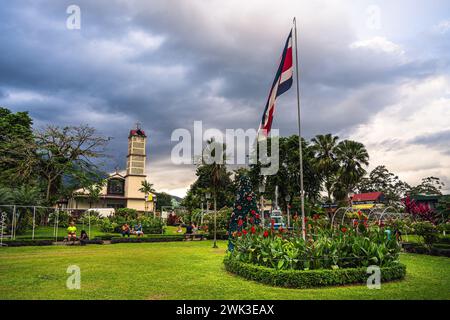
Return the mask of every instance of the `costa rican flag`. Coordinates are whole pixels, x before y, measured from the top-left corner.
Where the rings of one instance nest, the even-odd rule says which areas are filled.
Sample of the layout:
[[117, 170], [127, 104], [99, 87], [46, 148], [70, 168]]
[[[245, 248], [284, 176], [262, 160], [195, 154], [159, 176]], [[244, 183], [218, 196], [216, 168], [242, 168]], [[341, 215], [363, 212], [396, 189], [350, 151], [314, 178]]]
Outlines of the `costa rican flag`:
[[292, 85], [293, 81], [293, 70], [292, 47], [292, 30], [291, 30], [285, 44], [283, 52], [281, 58], [281, 62], [278, 69], [272, 86], [269, 93], [268, 100], [267, 100], [259, 129], [258, 135], [259, 139], [265, 139], [269, 134], [271, 129], [275, 107], [276, 98], [288, 90], [289, 90]]

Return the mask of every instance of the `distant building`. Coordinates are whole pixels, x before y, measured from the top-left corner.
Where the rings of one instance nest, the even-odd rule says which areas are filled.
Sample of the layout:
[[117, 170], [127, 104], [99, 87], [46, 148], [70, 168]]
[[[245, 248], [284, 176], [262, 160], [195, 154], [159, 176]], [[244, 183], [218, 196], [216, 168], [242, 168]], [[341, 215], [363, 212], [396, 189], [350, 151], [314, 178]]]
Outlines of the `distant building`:
[[432, 210], [435, 210], [437, 206], [438, 202], [441, 197], [444, 197], [441, 195], [422, 195], [418, 194], [420, 195], [411, 195], [410, 197], [415, 203], [419, 204], [423, 204], [427, 206]]
[[153, 211], [153, 194], [150, 194], [146, 201], [145, 194], [139, 190], [142, 182], [146, 180], [145, 170], [146, 156], [146, 137], [145, 132], [139, 128], [130, 131], [128, 138], [128, 146], [127, 165], [126, 172], [121, 174], [117, 171], [109, 176], [106, 184], [101, 191], [99, 200], [94, 203], [90, 203], [87, 191], [83, 189], [76, 190], [67, 205], [70, 208], [78, 209], [101, 208], [131, 208], [142, 212], [147, 211]]
[[383, 193], [381, 192], [367, 192], [369, 193], [365, 193], [355, 194], [353, 196], [350, 200], [351, 200], [352, 208], [358, 210], [369, 210], [375, 207], [383, 207], [385, 204], [385, 197]]

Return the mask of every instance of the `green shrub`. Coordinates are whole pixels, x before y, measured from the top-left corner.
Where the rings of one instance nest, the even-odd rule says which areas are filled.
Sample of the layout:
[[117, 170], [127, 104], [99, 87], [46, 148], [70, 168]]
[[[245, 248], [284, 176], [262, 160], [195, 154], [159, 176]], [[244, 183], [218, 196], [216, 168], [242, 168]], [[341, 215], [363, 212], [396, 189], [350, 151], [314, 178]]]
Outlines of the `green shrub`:
[[412, 224], [412, 228], [413, 228], [415, 233], [423, 239], [425, 245], [430, 249], [433, 244], [438, 240], [439, 236], [437, 227], [435, 225], [428, 221], [419, 221]]
[[138, 213], [137, 210], [128, 208], [118, 208], [120, 209], [116, 209], [115, 212], [114, 216], [117, 217], [122, 217], [126, 219], [127, 220], [132, 220], [137, 218], [138, 217]]
[[[238, 275], [250, 280], [261, 282], [269, 285], [296, 288], [306, 288], [326, 286], [339, 285], [358, 283], [365, 283], [368, 277], [367, 268], [354, 268], [322, 270], [279, 270], [238, 261], [228, 254], [224, 260], [225, 269], [230, 272]], [[403, 279], [406, 274], [406, 266], [398, 263], [385, 267], [381, 267], [381, 281], [384, 282], [394, 280]]]

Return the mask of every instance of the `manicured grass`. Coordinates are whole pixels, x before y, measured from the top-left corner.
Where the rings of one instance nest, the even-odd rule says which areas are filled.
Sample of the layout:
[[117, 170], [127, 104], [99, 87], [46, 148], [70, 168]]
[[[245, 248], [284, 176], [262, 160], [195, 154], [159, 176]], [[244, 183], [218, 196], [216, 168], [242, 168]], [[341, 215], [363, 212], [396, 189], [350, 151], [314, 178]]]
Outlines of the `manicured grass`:
[[[226, 272], [222, 262], [227, 242], [219, 241], [219, 249], [212, 249], [212, 241], [188, 241], [184, 242], [104, 245], [34, 247], [0, 248], [0, 299], [450, 299], [450, 258], [422, 255], [402, 254], [401, 261], [408, 266], [406, 280], [382, 284], [381, 290], [370, 290], [364, 285], [360, 285], [314, 289], [289, 289], [272, 287], [242, 279]], [[67, 269], [68, 265], [78, 265], [81, 269], [81, 290], [66, 289]]]

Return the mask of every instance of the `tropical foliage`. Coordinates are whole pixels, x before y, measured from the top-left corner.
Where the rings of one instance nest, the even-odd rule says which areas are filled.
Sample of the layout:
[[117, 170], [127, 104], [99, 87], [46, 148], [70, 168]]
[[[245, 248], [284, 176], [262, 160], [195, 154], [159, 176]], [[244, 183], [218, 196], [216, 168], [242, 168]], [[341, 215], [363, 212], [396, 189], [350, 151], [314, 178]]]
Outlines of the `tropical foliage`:
[[342, 226], [337, 230], [323, 227], [323, 220], [319, 219], [311, 220], [308, 229], [314, 229], [306, 241], [297, 235], [289, 233], [282, 229], [276, 230], [272, 229], [266, 230], [259, 228], [251, 227], [242, 231], [234, 241], [234, 250], [229, 253], [230, 258], [239, 261], [273, 268], [291, 270], [330, 269], [366, 267], [370, 265], [387, 266], [398, 263], [400, 247], [395, 238], [378, 225], [358, 224], [351, 226]]

